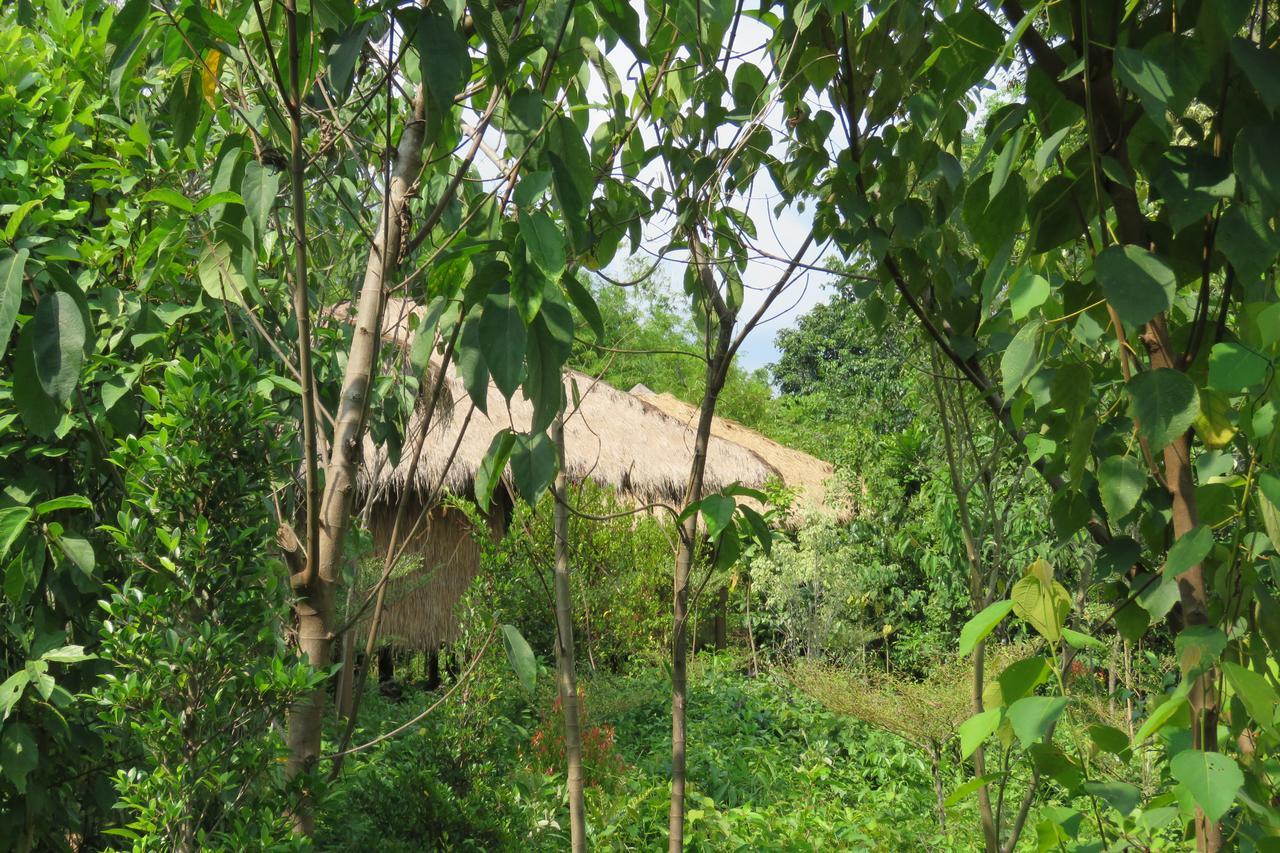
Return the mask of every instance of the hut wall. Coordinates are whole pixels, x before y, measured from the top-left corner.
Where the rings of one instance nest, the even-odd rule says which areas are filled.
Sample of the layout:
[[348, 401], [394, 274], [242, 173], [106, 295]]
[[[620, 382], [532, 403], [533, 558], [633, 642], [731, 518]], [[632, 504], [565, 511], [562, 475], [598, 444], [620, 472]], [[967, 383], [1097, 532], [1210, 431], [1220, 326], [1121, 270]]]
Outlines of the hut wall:
[[[407, 571], [400, 569], [388, 583], [386, 602], [378, 636], [382, 641], [417, 649], [430, 650], [456, 638], [458, 627], [453, 610], [479, 572], [481, 551], [473, 525], [461, 511], [446, 507], [435, 507], [427, 512], [427, 521], [421, 525], [405, 550], [402, 560], [414, 561]], [[375, 552], [380, 562], [387, 554], [397, 511], [397, 504], [381, 501], [369, 512]], [[422, 515], [424, 506], [410, 492], [400, 499], [410, 502], [402, 527], [411, 528]], [[485, 534], [500, 538], [503, 525], [500, 517], [494, 516]]]

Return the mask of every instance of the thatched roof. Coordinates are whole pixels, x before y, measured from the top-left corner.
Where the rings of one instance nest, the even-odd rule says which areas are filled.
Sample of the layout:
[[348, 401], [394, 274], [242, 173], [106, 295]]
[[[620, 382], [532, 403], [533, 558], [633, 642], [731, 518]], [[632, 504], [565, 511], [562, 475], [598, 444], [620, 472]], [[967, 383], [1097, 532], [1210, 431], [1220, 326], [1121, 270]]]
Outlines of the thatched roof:
[[[692, 456], [694, 433], [685, 423], [601, 381], [575, 371], [566, 371], [566, 394], [571, 406], [564, 424], [567, 474], [577, 480], [589, 478], [642, 501], [676, 501], [683, 495]], [[393, 498], [408, 490], [424, 495], [443, 483], [444, 490], [461, 495], [472, 492], [474, 476], [486, 454], [493, 436], [504, 427], [527, 432], [532, 422], [533, 407], [518, 391], [509, 403], [491, 382], [486, 399], [487, 414], [475, 409], [453, 365], [445, 368], [448, 400], [432, 419], [420, 462], [415, 468], [408, 457], [425, 417], [421, 409], [413, 415], [404, 439], [404, 457], [392, 468], [385, 448], [367, 441], [360, 483], [372, 499]], [[713, 437], [708, 456], [704, 489], [713, 492], [738, 482], [755, 488], [780, 473], [753, 451], [730, 440]], [[384, 322], [384, 337], [407, 346], [411, 339], [409, 318], [418, 308], [407, 300], [394, 299], [389, 301]], [[446, 471], [445, 465], [456, 442], [459, 450]], [[571, 383], [576, 383], [579, 403], [575, 405]]]
[[[783, 445], [734, 421], [717, 416], [712, 422], [712, 435], [749, 449], [761, 458], [778, 473], [784, 485], [797, 491], [797, 499], [791, 515], [792, 523], [800, 523], [804, 515], [816, 511], [829, 512], [841, 518], [847, 517], [847, 510], [834, 504], [827, 483], [834, 473], [833, 465], [805, 453]], [[698, 419], [698, 409], [668, 393], [656, 393], [643, 385], [637, 385], [629, 392], [646, 404], [694, 429]]]

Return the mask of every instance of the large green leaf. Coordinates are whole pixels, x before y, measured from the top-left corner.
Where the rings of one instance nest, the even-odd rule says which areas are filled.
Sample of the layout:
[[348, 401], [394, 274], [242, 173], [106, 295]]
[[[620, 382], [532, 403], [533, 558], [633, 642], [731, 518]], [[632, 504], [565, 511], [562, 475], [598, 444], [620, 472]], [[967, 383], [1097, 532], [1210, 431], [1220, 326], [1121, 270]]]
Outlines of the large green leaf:
[[531, 505], [535, 505], [543, 493], [551, 484], [556, 472], [556, 456], [555, 447], [546, 433], [542, 432], [534, 435], [517, 434], [510, 458], [510, 463], [517, 492]]
[[32, 509], [22, 506], [0, 509], [0, 561], [7, 555], [8, 551], [27, 524], [32, 515]]
[[1266, 677], [1233, 662], [1228, 661], [1223, 663], [1223, 670], [1232, 688], [1243, 704], [1251, 717], [1262, 726], [1274, 731], [1276, 710], [1280, 697]]
[[502, 627], [503, 642], [508, 661], [520, 684], [528, 694], [532, 695], [536, 684], [537, 666], [536, 658], [531, 648], [520, 632], [515, 626], [505, 623]]
[[1137, 374], [1129, 381], [1127, 388], [1130, 398], [1130, 414], [1138, 424], [1140, 431], [1149, 441], [1152, 451], [1158, 453], [1191, 427], [1199, 413], [1199, 395], [1195, 385], [1187, 375], [1172, 369], [1162, 368]]
[[962, 759], [967, 759], [998, 727], [1002, 718], [1002, 708], [992, 708], [970, 717], [958, 727], [957, 732], [960, 742]]
[[1132, 456], [1111, 456], [1101, 462], [1097, 473], [1100, 496], [1113, 527], [1117, 527], [1122, 519], [1132, 511], [1141, 496], [1147, 482], [1147, 470], [1144, 464]]
[[1236, 182], [1229, 163], [1207, 155], [1191, 147], [1177, 147], [1168, 151], [1152, 175], [1152, 180], [1164, 201], [1166, 214], [1175, 233], [1204, 218], [1221, 201], [1233, 197]]
[[1187, 702], [1187, 698], [1190, 688], [1190, 682], [1184, 680], [1174, 692], [1164, 699], [1148, 716], [1134, 736], [1132, 742], [1134, 747], [1138, 746], [1168, 723], [1173, 717]]
[[455, 25], [443, 4], [433, 3], [420, 13], [414, 41], [420, 57], [422, 78], [426, 85], [428, 98], [439, 113], [448, 114], [452, 109], [455, 97], [466, 87], [471, 75], [471, 62], [466, 40]]
[[1122, 83], [1139, 98], [1147, 114], [1156, 125], [1168, 133], [1170, 128], [1166, 113], [1174, 94], [1173, 85], [1166, 70], [1153, 57], [1142, 51], [1125, 47], [1117, 47], [1114, 53], [1115, 69]]
[[1037, 357], [1041, 322], [1037, 320], [1023, 326], [1009, 343], [1001, 359], [1002, 384], [1005, 395], [1010, 396], [1017, 392], [1036, 370], [1039, 364]]
[[524, 239], [529, 258], [551, 281], [558, 281], [565, 270], [566, 259], [564, 238], [554, 221], [542, 210], [521, 211], [519, 218], [519, 226], [521, 235]]
[[1003, 705], [1008, 706], [1029, 695], [1052, 675], [1053, 670], [1048, 660], [1038, 655], [1011, 663], [997, 678]]
[[1062, 630], [1071, 605], [1070, 595], [1063, 585], [1054, 579], [1052, 567], [1045, 560], [1037, 560], [1029, 566], [1022, 578], [1013, 585], [1010, 596], [1014, 603], [1014, 612], [1048, 640], [1055, 643], [1061, 638]]
[[493, 288], [485, 299], [479, 323], [479, 345], [494, 383], [506, 398], [510, 399], [523, 379], [525, 354], [527, 346], [527, 333], [525, 324], [511, 298], [509, 284], [501, 282]]
[[735, 500], [731, 497], [720, 494], [711, 494], [703, 498], [699, 507], [706, 526], [706, 534], [709, 540], [715, 541], [726, 528], [731, 524], [736, 505]]
[[65, 402], [76, 388], [84, 358], [85, 334], [84, 318], [74, 298], [68, 293], [58, 291], [44, 295], [39, 304], [33, 321], [34, 335], [33, 352], [37, 376], [46, 394], [57, 404]]
[[1261, 385], [1272, 371], [1273, 366], [1269, 358], [1241, 344], [1232, 342], [1223, 342], [1214, 345], [1210, 353], [1209, 362], [1209, 387], [1229, 394], [1243, 391], [1255, 385]]
[[45, 392], [37, 372], [34, 348], [35, 322], [29, 322], [23, 329], [18, 340], [14, 357], [13, 398], [24, 423], [34, 434], [44, 437], [51, 436], [61, 420], [64, 407], [59, 405]]
[[1214, 541], [1212, 530], [1204, 525], [1198, 525], [1178, 538], [1170, 548], [1167, 555], [1163, 572], [1167, 578], [1174, 578], [1201, 562], [1211, 551]]
[[1102, 251], [1095, 260], [1095, 273], [1107, 299], [1123, 321], [1133, 327], [1139, 327], [1170, 307], [1176, 287], [1176, 279], [1172, 270], [1154, 254], [1142, 248], [1130, 245], [1120, 246], [1113, 245]]
[[27, 789], [27, 777], [36, 767], [39, 762], [39, 751], [34, 734], [28, 724], [18, 721], [5, 723], [0, 739], [0, 770], [20, 794], [25, 794]]
[[1207, 752], [1196, 749], [1185, 749], [1172, 758], [1169, 767], [1173, 777], [1186, 786], [1209, 820], [1216, 822], [1227, 813], [1235, 799], [1236, 794], [1244, 784], [1244, 777], [1237, 764], [1232, 758], [1217, 752]]
[[1050, 284], [1043, 276], [1023, 271], [1010, 286], [1009, 298], [1012, 316], [1015, 321], [1020, 321], [1045, 302], [1050, 294]]
[[487, 414], [487, 404], [490, 376], [482, 348], [481, 335], [481, 325], [482, 305], [478, 304], [473, 307], [464, 321], [459, 338], [456, 360], [459, 375], [473, 402], [480, 411]]
[[25, 264], [29, 254], [28, 250], [22, 249], [16, 253], [7, 255], [0, 262], [0, 358], [5, 354], [21, 302]]
[[969, 655], [980, 641], [988, 637], [1013, 608], [1014, 602], [1008, 598], [993, 603], [974, 616], [965, 624], [960, 633], [959, 644], [959, 651], [961, 655]]
[[1280, 250], [1280, 237], [1273, 231], [1260, 203], [1239, 201], [1229, 207], [1219, 221], [1214, 235], [1216, 248], [1224, 254], [1240, 278], [1247, 281], [1254, 280], [1268, 268]]
[[1280, 207], [1280, 146], [1275, 145], [1275, 139], [1280, 138], [1280, 122], [1266, 126], [1252, 125], [1244, 128], [1237, 137], [1233, 160], [1235, 173], [1242, 186], [1262, 201], [1265, 210], [1274, 211]]
[[1067, 698], [1059, 696], [1029, 696], [1018, 700], [1009, 707], [1006, 713], [1014, 731], [1024, 748], [1041, 741], [1048, 733], [1050, 727], [1058, 718], [1066, 707]]
[[1113, 781], [1100, 782], [1090, 781], [1083, 784], [1083, 790], [1092, 796], [1100, 798], [1124, 816], [1130, 815], [1138, 805], [1141, 799], [1141, 791], [1135, 786], [1128, 783]]
[[1247, 39], [1237, 37], [1232, 39], [1230, 47], [1231, 54], [1254, 88], [1268, 110], [1274, 115], [1280, 110], [1280, 56], [1274, 48], [1268, 49], [1259, 46]]
[[474, 482], [476, 501], [482, 511], [487, 512], [495, 490], [507, 465], [514, 443], [514, 436], [510, 429], [502, 429], [493, 435], [488, 449], [481, 463], [477, 468]]

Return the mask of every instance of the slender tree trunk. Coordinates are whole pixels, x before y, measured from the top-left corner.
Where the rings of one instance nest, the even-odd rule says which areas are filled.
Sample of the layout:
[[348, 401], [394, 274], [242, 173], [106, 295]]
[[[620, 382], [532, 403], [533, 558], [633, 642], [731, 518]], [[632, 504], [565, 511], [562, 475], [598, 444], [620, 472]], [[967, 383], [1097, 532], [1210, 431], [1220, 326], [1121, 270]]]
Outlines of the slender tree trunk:
[[947, 831], [945, 799], [945, 793], [941, 774], [942, 746], [935, 741], [929, 748], [929, 756], [931, 764], [932, 777], [935, 796], [935, 804], [940, 830], [945, 835]]
[[553, 440], [556, 448], [558, 467], [554, 487], [555, 496], [554, 519], [554, 579], [556, 606], [556, 645], [558, 684], [564, 718], [568, 797], [570, 809], [571, 849], [576, 853], [586, 850], [584, 790], [580, 712], [576, 680], [573, 614], [570, 585], [569, 532], [563, 418], [563, 407], [553, 423]]
[[[672, 731], [672, 790], [669, 817], [669, 851], [680, 851], [683, 847], [683, 827], [686, 772], [686, 738], [688, 630], [688, 599], [690, 575], [698, 537], [698, 513], [692, 513], [681, 525], [673, 582]], [[721, 320], [715, 352], [708, 364], [706, 386], [699, 413], [689, 480], [683, 506], [701, 500], [707, 453], [716, 403], [724, 381], [725, 366], [731, 342], [732, 326]]]
[[717, 650], [723, 650], [727, 644], [727, 625], [728, 591], [727, 586], [721, 586], [718, 593], [716, 614], [714, 620], [714, 645]]
[[[342, 384], [320, 510], [318, 565], [306, 568], [307, 582], [302, 585], [295, 605], [299, 647], [312, 667], [322, 671], [330, 667], [335, 624], [335, 592], [339, 579], [344, 540], [350, 521], [369, 398], [379, 349], [386, 280], [401, 250], [401, 214], [420, 172], [426, 113], [426, 89], [419, 87], [413, 104], [413, 116], [402, 132], [384, 210], [369, 256], [356, 310], [355, 329]], [[293, 704], [288, 717], [289, 777], [312, 772], [318, 764], [326, 690], [323, 684]], [[313, 833], [312, 792], [305, 789], [294, 813], [295, 830], [308, 836]]]

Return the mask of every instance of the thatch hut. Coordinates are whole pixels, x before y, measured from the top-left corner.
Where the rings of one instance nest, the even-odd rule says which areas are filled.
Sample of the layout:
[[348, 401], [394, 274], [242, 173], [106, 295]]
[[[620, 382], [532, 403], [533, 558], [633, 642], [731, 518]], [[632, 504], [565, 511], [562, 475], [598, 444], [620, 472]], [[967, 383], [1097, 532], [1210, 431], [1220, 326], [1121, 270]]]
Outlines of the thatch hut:
[[[403, 646], [430, 650], [451, 639], [456, 626], [452, 611], [480, 568], [480, 546], [472, 525], [460, 510], [440, 506], [441, 492], [466, 497], [474, 492], [474, 478], [494, 435], [504, 427], [527, 432], [532, 422], [533, 406], [518, 393], [508, 402], [491, 383], [484, 412], [474, 407], [458, 375], [450, 365], [445, 369], [445, 398], [429, 421], [424, 449], [415, 466], [409, 453], [427, 420], [422, 409], [413, 414], [404, 437], [405, 455], [393, 466], [386, 448], [367, 440], [360, 481], [377, 554], [387, 554], [393, 520], [401, 502], [409, 501], [406, 523], [414, 531], [404, 555], [421, 563], [396, 576], [388, 590], [388, 603], [379, 636]], [[573, 480], [589, 479], [610, 486], [637, 503], [676, 502], [683, 496], [694, 444], [694, 430], [651, 405], [590, 376], [568, 370], [565, 381], [569, 407], [564, 424], [567, 474]], [[781, 473], [748, 448], [714, 437], [709, 448], [705, 488], [713, 492], [738, 482], [755, 488]], [[409, 318], [418, 309], [407, 300], [391, 300], [384, 323], [384, 337], [407, 347], [411, 338]], [[490, 535], [500, 536], [505, 523], [500, 511], [489, 516]]]
[[[815, 513], [827, 513], [843, 520], [849, 516], [847, 508], [839, 505], [832, 494], [829, 482], [835, 472], [831, 464], [801, 451], [783, 445], [730, 419], [714, 416], [712, 423], [712, 436], [748, 449], [765, 461], [779, 476], [784, 486], [797, 492], [789, 522], [798, 526], [807, 517]], [[698, 408], [677, 398], [669, 393], [657, 393], [641, 384], [633, 387], [630, 393], [652, 408], [683, 423], [691, 430], [696, 428], [699, 413]]]

